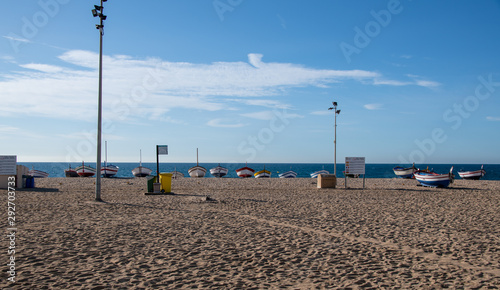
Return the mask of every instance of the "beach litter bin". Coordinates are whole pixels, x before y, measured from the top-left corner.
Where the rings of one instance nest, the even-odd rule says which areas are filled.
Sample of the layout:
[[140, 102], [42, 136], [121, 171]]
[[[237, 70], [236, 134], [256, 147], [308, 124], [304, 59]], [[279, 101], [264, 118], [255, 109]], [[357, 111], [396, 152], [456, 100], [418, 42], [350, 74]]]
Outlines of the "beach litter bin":
[[159, 174], [160, 176], [161, 192], [169, 193], [171, 192], [172, 174], [173, 173], [161, 173]]
[[147, 186], [148, 192], [153, 192], [154, 190], [154, 184], [156, 181], [156, 176], [148, 176], [147, 179]]
[[335, 188], [336, 186], [336, 176], [332, 174], [319, 174], [317, 178], [317, 188]]
[[26, 176], [26, 188], [35, 188], [35, 180], [33, 176]]

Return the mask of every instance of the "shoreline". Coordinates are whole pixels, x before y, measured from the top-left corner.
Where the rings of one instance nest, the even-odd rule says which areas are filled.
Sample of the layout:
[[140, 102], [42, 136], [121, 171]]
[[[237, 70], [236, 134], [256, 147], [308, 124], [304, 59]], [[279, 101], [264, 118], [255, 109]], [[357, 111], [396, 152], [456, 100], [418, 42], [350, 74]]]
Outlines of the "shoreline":
[[18, 262], [17, 281], [12, 285], [3, 279], [0, 285], [25, 288], [40, 287], [112, 287], [131, 288], [177, 287], [220, 288], [331, 288], [340, 287], [363, 288], [395, 287], [399, 288], [446, 287], [458, 288], [500, 287], [500, 181], [480, 181], [457, 180], [448, 188], [431, 188], [416, 186], [417, 181], [393, 178], [367, 179], [364, 191], [361, 179], [349, 179], [350, 189], [343, 189], [343, 178], [338, 178], [337, 189], [317, 189], [315, 179], [307, 178], [285, 179], [187, 178], [172, 180], [172, 189], [175, 195], [145, 195], [146, 178], [124, 179], [102, 179], [102, 202], [94, 202], [94, 178], [49, 178], [35, 180], [36, 188], [16, 191], [18, 225], [16, 258]]

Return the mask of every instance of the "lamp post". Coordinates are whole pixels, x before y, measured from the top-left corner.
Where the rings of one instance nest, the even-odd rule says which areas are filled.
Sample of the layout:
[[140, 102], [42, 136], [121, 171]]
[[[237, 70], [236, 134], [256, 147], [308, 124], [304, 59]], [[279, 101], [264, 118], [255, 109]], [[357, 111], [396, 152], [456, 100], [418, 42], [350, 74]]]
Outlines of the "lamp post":
[[98, 117], [97, 140], [97, 153], [96, 170], [97, 175], [96, 179], [95, 198], [96, 201], [102, 201], [101, 196], [101, 153], [102, 119], [102, 56], [104, 28], [103, 22], [107, 17], [103, 13], [103, 2], [107, 2], [107, 0], [100, 0], [100, 6], [94, 4], [94, 9], [92, 9], [92, 16], [100, 18], [100, 24], [95, 25], [97, 30], [98, 28], [100, 35], [100, 42], [99, 65], [99, 81], [98, 104]]
[[332, 102], [333, 106], [334, 107], [331, 107], [327, 110], [334, 110], [335, 116], [334, 134], [334, 176], [336, 176], [336, 129], [337, 125], [336, 123], [337, 115], [341, 113], [339, 112], [342, 110], [337, 110], [337, 102]]

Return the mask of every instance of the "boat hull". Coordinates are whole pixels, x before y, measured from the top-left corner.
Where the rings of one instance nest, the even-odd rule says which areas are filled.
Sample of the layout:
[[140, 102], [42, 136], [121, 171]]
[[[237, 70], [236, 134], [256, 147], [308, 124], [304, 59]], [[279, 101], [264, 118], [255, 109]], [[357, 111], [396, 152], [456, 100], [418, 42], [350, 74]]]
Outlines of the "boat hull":
[[114, 165], [108, 165], [102, 168], [101, 169], [101, 175], [105, 177], [112, 177], [116, 175], [118, 171], [119, 167], [118, 167]]
[[237, 175], [241, 178], [248, 178], [253, 176], [255, 171], [255, 170], [252, 169], [248, 167], [244, 167], [236, 170]]
[[203, 178], [205, 175], [207, 170], [204, 167], [200, 166], [194, 166], [189, 169], [188, 172], [190, 176], [190, 177], [195, 178]]
[[459, 176], [463, 179], [470, 180], [478, 180], [486, 174], [485, 170], [478, 170], [476, 171], [460, 171], [458, 172]]
[[421, 185], [429, 187], [448, 187], [453, 181], [453, 176], [450, 172], [450, 174], [439, 174], [432, 172], [422, 172], [416, 171], [414, 174], [415, 178]]
[[317, 175], [324, 174], [330, 174], [329, 171], [324, 170], [320, 170], [310, 174], [311, 176], [311, 178], [316, 178], [319, 176]]
[[184, 174], [178, 171], [174, 171], [169, 173], [173, 174], [172, 175], [172, 179], [176, 179], [183, 178], [184, 176]]
[[72, 169], [66, 169], [65, 172], [65, 176], [68, 177], [77, 177], [79, 176], [76, 170]]
[[226, 175], [227, 175], [228, 171], [229, 170], [225, 168], [220, 166], [217, 166], [217, 167], [210, 169], [210, 174], [214, 176], [215, 177], [220, 178]]
[[414, 178], [414, 173], [415, 169], [414, 167], [406, 168], [401, 167], [397, 166], [399, 167], [394, 167], [393, 170], [395, 174], [398, 178], [405, 178], [407, 179]]
[[137, 167], [132, 170], [132, 174], [136, 177], [144, 177], [149, 176], [152, 172], [152, 170], [151, 169], [144, 167], [140, 166], [138, 167]]
[[279, 178], [296, 178], [297, 174], [296, 172], [292, 171], [287, 171], [287, 172], [280, 174], [279, 173]]
[[259, 171], [255, 173], [254, 172], [254, 177], [257, 178], [270, 178], [271, 174], [271, 172], [266, 170], [263, 170]]
[[80, 166], [75, 169], [77, 173], [80, 177], [91, 177], [95, 175], [97, 170], [89, 166]]
[[34, 169], [29, 171], [29, 175], [35, 178], [45, 178], [49, 176], [50, 175], [46, 172], [45, 172], [38, 170], [34, 170]]

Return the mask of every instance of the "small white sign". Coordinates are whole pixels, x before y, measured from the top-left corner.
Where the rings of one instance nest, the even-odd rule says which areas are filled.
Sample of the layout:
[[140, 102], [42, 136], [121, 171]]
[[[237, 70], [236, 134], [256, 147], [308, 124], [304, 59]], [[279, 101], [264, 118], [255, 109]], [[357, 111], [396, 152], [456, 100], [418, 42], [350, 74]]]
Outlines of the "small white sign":
[[168, 155], [168, 145], [157, 145], [158, 155]]
[[16, 167], [17, 165], [17, 156], [10, 156], [6, 155], [8, 156], [0, 156], [0, 175], [16, 175], [17, 171]]
[[345, 170], [346, 174], [365, 174], [365, 157], [346, 157], [345, 160]]

